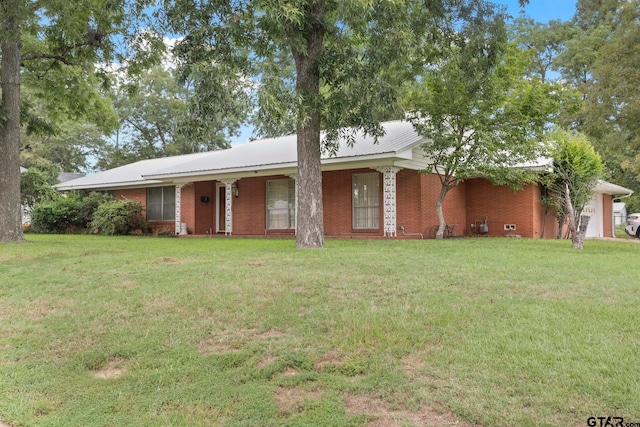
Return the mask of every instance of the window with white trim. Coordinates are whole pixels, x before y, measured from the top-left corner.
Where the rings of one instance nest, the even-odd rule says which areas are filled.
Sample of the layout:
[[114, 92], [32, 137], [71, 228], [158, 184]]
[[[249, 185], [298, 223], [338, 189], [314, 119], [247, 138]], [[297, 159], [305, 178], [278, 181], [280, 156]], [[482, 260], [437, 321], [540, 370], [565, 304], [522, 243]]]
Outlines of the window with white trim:
[[352, 177], [352, 195], [353, 199], [352, 210], [352, 224], [354, 229], [375, 229], [379, 228], [379, 173], [366, 173], [364, 174], [354, 174]]
[[292, 179], [277, 180], [267, 181], [267, 204], [266, 223], [267, 229], [291, 229], [295, 228], [295, 181]]
[[147, 215], [147, 221], [171, 221], [175, 220], [175, 186], [168, 186], [164, 187], [155, 187], [147, 189], [147, 205], [146, 209]]

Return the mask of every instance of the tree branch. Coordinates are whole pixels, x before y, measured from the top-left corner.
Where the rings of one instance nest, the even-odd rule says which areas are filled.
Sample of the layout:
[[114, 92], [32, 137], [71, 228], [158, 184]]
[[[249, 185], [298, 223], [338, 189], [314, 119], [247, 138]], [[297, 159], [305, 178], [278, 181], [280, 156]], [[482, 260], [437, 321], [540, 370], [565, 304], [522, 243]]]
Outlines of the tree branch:
[[77, 65], [63, 54], [63, 55], [52, 54], [40, 53], [25, 55], [22, 57], [23, 61], [35, 60], [40, 59], [53, 59], [55, 63], [56, 61], [61, 62], [67, 65], [72, 65], [70, 66]]

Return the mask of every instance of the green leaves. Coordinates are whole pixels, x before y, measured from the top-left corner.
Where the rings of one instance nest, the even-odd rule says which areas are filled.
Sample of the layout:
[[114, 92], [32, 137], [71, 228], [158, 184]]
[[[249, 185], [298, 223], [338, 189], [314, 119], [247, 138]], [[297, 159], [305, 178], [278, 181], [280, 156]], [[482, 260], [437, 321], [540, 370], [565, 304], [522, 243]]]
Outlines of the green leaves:
[[[592, 196], [593, 189], [599, 179], [604, 175], [604, 164], [600, 156], [594, 149], [591, 143], [585, 135], [580, 133], [558, 130], [548, 135], [552, 145], [551, 152], [554, 160], [552, 177], [553, 181], [549, 186], [560, 201], [564, 200], [568, 191], [572, 206], [576, 212], [575, 217], [579, 218], [584, 206], [588, 203]], [[561, 202], [557, 205], [562, 206]]]

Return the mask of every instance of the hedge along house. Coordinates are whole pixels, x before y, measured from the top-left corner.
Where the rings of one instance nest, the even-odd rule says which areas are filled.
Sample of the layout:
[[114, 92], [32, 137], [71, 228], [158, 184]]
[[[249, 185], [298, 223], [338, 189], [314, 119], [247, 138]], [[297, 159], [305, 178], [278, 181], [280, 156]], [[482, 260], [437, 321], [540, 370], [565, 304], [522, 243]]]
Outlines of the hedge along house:
[[[260, 140], [224, 150], [141, 161], [56, 185], [59, 191], [79, 190], [108, 191], [117, 198], [137, 201], [146, 208], [146, 218], [153, 228], [169, 230], [181, 235], [287, 236], [296, 234], [296, 135]], [[433, 237], [438, 224], [435, 207], [441, 184], [437, 175], [419, 172], [426, 166], [426, 154], [421, 147], [422, 139], [408, 122], [396, 121], [382, 124], [387, 133], [376, 142], [358, 133], [352, 146], [342, 140], [336, 153], [322, 155], [322, 173], [325, 235], [329, 237]], [[451, 235], [487, 234], [492, 236], [515, 235], [532, 238], [556, 237], [558, 227], [553, 215], [547, 215], [541, 202], [542, 190], [538, 185], [530, 185], [515, 193], [503, 186], [495, 186], [483, 177], [462, 182], [447, 195], [444, 211]], [[593, 207], [587, 209], [592, 218], [591, 237], [613, 235], [613, 197], [631, 194], [631, 190], [608, 183], [603, 183], [594, 189]], [[541, 164], [533, 167], [545, 170], [548, 166]]]

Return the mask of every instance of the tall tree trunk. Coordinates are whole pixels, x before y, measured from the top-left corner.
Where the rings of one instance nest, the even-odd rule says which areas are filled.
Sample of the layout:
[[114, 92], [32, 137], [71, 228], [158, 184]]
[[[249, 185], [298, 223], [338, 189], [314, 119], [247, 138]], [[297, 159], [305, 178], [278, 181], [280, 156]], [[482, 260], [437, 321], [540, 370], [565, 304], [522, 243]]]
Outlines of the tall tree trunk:
[[455, 179], [452, 180], [450, 175], [448, 173], [443, 176], [440, 176], [441, 184], [441, 189], [438, 198], [436, 202], [436, 211], [439, 223], [439, 225], [435, 235], [435, 239], [443, 239], [446, 227], [446, 223], [443, 211], [443, 206], [446, 196], [450, 190], [454, 188], [458, 185], [458, 181]]
[[18, 242], [24, 240], [21, 224], [20, 183], [20, 72], [21, 53], [20, 22], [19, 17], [21, 10], [19, 0], [4, 0], [0, 4], [2, 20], [0, 24], [2, 33], [0, 72], [0, 87], [2, 91], [0, 123], [0, 242]]
[[443, 206], [445, 199], [446, 195], [450, 189], [449, 186], [443, 184], [440, 191], [439, 196], [436, 202], [436, 209], [439, 225], [435, 235], [435, 239], [443, 239], [446, 226], [446, 223], [443, 211]]
[[586, 233], [590, 219], [590, 216], [586, 215], [580, 215], [580, 223], [575, 232], [572, 236], [572, 249], [583, 249]]
[[573, 249], [583, 249], [584, 243], [584, 239], [590, 218], [588, 215], [582, 215], [578, 218], [576, 218], [576, 213], [571, 200], [569, 186], [565, 183], [565, 204], [569, 220], [569, 230], [571, 237]]
[[305, 117], [298, 121], [297, 130], [298, 184], [298, 203], [296, 247], [301, 248], [320, 248], [324, 247], [322, 188], [320, 125], [321, 115], [319, 104], [320, 94], [320, 81], [319, 60], [321, 56], [324, 33], [324, 28], [322, 23], [325, 13], [325, 0], [316, 0], [306, 7], [305, 13], [306, 17], [304, 32], [304, 48], [300, 49], [292, 44], [292, 52], [295, 60], [297, 73], [296, 90], [303, 100]]

